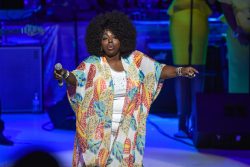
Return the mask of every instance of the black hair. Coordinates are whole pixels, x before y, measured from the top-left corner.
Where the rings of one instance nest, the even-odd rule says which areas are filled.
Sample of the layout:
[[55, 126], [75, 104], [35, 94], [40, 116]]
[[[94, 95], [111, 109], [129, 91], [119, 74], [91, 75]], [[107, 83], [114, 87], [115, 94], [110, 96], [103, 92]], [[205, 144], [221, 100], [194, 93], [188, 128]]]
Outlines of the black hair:
[[110, 30], [119, 40], [121, 44], [120, 49], [120, 53], [123, 57], [128, 55], [133, 51], [135, 50], [136, 44], [136, 30], [133, 24], [127, 15], [121, 12], [117, 11], [113, 11], [111, 12], [107, 12], [103, 14], [100, 14], [93, 18], [90, 22], [87, 28], [86, 33], [85, 40], [88, 52], [92, 55], [100, 56], [104, 55], [101, 49], [101, 41], [104, 30]]

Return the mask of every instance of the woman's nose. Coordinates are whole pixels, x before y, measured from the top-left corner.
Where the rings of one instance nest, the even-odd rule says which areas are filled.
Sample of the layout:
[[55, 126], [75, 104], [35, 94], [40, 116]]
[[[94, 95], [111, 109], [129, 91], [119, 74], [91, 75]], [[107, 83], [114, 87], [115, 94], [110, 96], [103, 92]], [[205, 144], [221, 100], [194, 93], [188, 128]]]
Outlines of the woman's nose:
[[114, 41], [113, 40], [112, 38], [108, 38], [108, 42], [110, 43]]

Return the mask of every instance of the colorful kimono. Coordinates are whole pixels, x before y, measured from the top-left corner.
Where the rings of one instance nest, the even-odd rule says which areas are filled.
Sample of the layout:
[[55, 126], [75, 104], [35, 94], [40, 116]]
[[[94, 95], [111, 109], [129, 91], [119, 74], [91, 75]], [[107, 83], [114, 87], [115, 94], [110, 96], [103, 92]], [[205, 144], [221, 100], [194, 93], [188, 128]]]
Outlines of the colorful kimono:
[[162, 82], [160, 82], [160, 75], [164, 65], [157, 62], [138, 51], [135, 51], [126, 58], [122, 58], [122, 63], [126, 73], [127, 85], [126, 91], [127, 95], [125, 99], [121, 120], [116, 137], [110, 150], [111, 139], [110, 141], [111, 134], [112, 116], [114, 93], [114, 88], [110, 68], [105, 57], [91, 56], [81, 63], [73, 73], [77, 79], [77, 88], [68, 87], [68, 95], [70, 103], [76, 115], [76, 133], [74, 145], [73, 163], [73, 167], [92, 166], [110, 166], [114, 167], [125, 166], [142, 166], [145, 142], [146, 120], [151, 105], [159, 93], [162, 86]]

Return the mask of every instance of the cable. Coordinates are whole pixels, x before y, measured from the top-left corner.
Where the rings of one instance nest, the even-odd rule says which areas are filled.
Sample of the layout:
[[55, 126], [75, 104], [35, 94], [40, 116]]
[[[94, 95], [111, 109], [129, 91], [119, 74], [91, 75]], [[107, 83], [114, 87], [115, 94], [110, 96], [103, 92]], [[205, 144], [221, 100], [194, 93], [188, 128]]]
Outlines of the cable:
[[[55, 129], [55, 128], [52, 122], [50, 121], [47, 122], [42, 125], [42, 129], [47, 131], [51, 131]], [[51, 128], [46, 127], [48, 126], [51, 125]]]

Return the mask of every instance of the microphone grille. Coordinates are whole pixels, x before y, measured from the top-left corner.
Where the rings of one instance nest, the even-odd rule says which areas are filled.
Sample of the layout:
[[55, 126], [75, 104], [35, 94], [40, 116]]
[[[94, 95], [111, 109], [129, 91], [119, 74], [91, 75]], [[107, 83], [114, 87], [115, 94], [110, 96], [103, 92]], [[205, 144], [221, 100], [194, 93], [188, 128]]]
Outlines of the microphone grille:
[[62, 67], [61, 63], [57, 63], [56, 65], [55, 63], [55, 69], [57, 70], [61, 70], [62, 68]]

